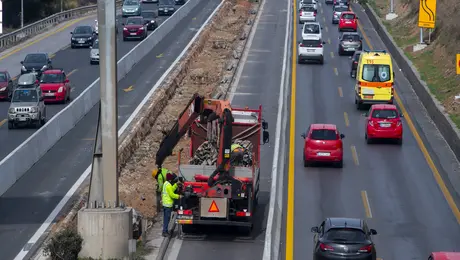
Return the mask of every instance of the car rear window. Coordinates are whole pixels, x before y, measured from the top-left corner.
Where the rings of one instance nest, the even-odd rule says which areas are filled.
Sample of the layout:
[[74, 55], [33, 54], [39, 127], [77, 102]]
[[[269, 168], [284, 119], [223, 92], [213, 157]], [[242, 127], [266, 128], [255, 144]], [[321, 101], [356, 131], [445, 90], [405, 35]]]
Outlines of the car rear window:
[[367, 240], [364, 232], [358, 229], [344, 228], [333, 228], [328, 231], [325, 235], [325, 239], [330, 241], [345, 242], [343, 241], [350, 242], [361, 242]]
[[359, 35], [345, 34], [344, 36], [343, 34], [342, 40], [345, 41], [360, 41], [360, 39]]
[[310, 138], [314, 140], [337, 140], [337, 135], [335, 130], [321, 129], [319, 130], [313, 130], [311, 133]]
[[343, 12], [348, 11], [348, 7], [344, 6], [336, 6], [335, 8], [334, 6], [334, 11], [337, 12]]
[[322, 43], [321, 44], [321, 40], [302, 40], [302, 47], [320, 47]]
[[313, 6], [302, 6], [301, 10], [305, 12], [314, 12], [315, 10]]
[[304, 33], [309, 34], [319, 34], [320, 32], [320, 26], [317, 24], [308, 24], [308, 23], [304, 25]]
[[372, 118], [385, 119], [393, 119], [398, 117], [398, 113], [396, 110], [388, 109], [374, 109], [372, 113]]
[[353, 14], [342, 14], [342, 19], [354, 19], [355, 17], [355, 15]]

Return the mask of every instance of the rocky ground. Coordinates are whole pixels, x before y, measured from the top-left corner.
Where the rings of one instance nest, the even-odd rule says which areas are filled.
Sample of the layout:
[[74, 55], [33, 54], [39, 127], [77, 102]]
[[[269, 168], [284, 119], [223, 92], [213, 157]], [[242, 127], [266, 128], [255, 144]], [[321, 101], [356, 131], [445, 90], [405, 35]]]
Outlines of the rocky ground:
[[[431, 34], [431, 41], [429, 46], [421, 51], [413, 52], [412, 46], [419, 42], [419, 27], [417, 27], [418, 20], [419, 0], [403, 0], [395, 1], [395, 12], [399, 17], [392, 21], [385, 21], [385, 16], [389, 11], [389, 0], [368, 0], [372, 7], [378, 13], [388, 30], [392, 35], [400, 48], [402, 48], [417, 68], [423, 80], [425, 80], [429, 86], [431, 91], [445, 107], [456, 124], [460, 127], [460, 101], [455, 101], [455, 96], [460, 94], [460, 76], [456, 74], [456, 54], [460, 52], [460, 25], [458, 15], [460, 12], [460, 2], [455, 0], [449, 0], [437, 1], [436, 27]], [[428, 43], [429, 29], [424, 32], [424, 40]]]

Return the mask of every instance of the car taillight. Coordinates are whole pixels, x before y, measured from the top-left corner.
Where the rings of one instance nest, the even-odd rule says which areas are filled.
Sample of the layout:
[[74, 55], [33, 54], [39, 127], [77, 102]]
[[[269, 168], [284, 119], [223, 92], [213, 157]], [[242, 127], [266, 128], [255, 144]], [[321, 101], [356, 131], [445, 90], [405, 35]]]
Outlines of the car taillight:
[[358, 86], [358, 95], [361, 95], [361, 88], [362, 87]]
[[315, 17], [317, 14], [316, 10], [313, 14]]
[[352, 63], [356, 64], [359, 62], [355, 61]]
[[374, 124], [370, 119], [368, 123], [368, 124], [373, 127], [374, 125]]
[[59, 86], [58, 93], [64, 92], [63, 91], [64, 87], [63, 89], [62, 85], [60, 88]]
[[320, 243], [320, 249], [323, 251], [334, 251], [333, 247], [329, 245], [323, 244], [325, 243]]
[[401, 126], [402, 124], [402, 122], [401, 121], [397, 121], [397, 127]]
[[368, 245], [368, 246], [363, 247], [358, 250], [358, 252], [363, 253], [370, 253], [372, 250], [372, 245]]
[[302, 11], [299, 11], [299, 15], [302, 16]]
[[192, 210], [178, 210], [178, 214], [181, 215], [192, 215]]
[[318, 46], [320, 48], [324, 47], [323, 46], [321, 42]]
[[304, 45], [302, 43], [298, 46], [303, 47], [304, 47]]
[[237, 211], [236, 214], [237, 217], [250, 217], [251, 215], [251, 213], [246, 211], [247, 212], [243, 211]]
[[391, 95], [394, 96], [394, 88], [392, 86], [391, 91]]

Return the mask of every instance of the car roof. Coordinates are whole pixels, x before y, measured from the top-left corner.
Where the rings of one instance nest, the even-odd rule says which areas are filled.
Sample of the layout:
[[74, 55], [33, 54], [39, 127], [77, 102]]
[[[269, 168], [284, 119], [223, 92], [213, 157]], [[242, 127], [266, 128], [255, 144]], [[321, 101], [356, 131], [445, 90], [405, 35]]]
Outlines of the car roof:
[[317, 22], [305, 22], [304, 25], [305, 26], [309, 24], [314, 24], [319, 26], [321, 25]]
[[397, 110], [397, 109], [396, 105], [390, 104], [374, 104], [373, 106], [372, 104], [372, 109], [376, 109], [383, 110], [381, 109], [392, 110]]
[[318, 130], [322, 129], [331, 130], [337, 130], [337, 126], [333, 124], [311, 124], [310, 128], [313, 130]]
[[36, 80], [36, 75], [32, 73], [22, 74], [18, 79], [18, 85], [26, 85], [31, 84], [37, 81]]
[[63, 71], [63, 69], [49, 69], [51, 70], [46, 70], [42, 73], [45, 74], [55, 74], [62, 73]]
[[432, 254], [435, 258], [435, 260], [460, 260], [460, 253], [458, 252], [433, 252]]
[[140, 16], [132, 16], [130, 17], [126, 18], [129, 19], [131, 18], [132, 20], [134, 18], [141, 19], [144, 17]]
[[363, 228], [364, 221], [362, 219], [352, 218], [327, 218], [326, 221], [329, 227], [329, 229], [332, 228], [345, 228], [345, 227], [349, 228], [353, 228], [362, 230]]

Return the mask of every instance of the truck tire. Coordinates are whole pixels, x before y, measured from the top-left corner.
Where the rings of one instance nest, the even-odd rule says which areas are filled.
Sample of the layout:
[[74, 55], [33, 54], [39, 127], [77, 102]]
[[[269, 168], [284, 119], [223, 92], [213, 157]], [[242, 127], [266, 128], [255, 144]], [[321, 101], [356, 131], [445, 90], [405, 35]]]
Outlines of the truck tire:
[[14, 129], [15, 127], [15, 126], [14, 122], [8, 122], [8, 129]]

